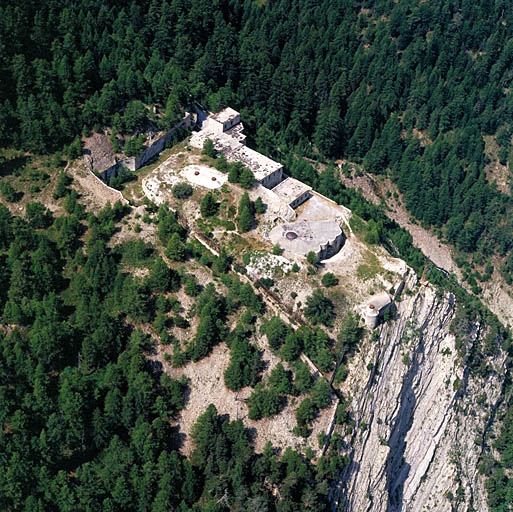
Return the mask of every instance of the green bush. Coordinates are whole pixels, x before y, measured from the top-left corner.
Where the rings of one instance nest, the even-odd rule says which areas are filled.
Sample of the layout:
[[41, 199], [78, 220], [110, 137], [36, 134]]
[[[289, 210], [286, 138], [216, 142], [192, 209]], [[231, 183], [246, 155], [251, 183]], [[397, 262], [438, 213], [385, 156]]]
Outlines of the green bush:
[[193, 194], [193, 189], [191, 185], [187, 183], [183, 182], [182, 182], [175, 184], [172, 188], [172, 193], [175, 198], [180, 199], [185, 199], [189, 197]]
[[331, 287], [336, 286], [339, 282], [338, 278], [332, 273], [330, 272], [326, 272], [322, 277], [321, 281], [324, 287]]

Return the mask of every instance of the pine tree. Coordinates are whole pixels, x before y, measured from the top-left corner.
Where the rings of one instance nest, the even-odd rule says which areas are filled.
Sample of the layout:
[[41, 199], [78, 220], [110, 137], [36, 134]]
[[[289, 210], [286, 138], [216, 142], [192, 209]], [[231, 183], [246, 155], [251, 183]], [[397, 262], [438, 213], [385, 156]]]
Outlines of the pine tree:
[[253, 228], [255, 220], [253, 206], [251, 202], [247, 193], [244, 193], [239, 203], [238, 214], [237, 218], [236, 218], [239, 229], [243, 232], [249, 231]]
[[215, 197], [212, 192], [208, 192], [203, 198], [200, 207], [201, 215], [204, 217], [210, 217], [216, 215], [218, 208], [218, 204]]
[[182, 241], [180, 235], [177, 233], [173, 233], [170, 238], [166, 248], [166, 256], [173, 261], [184, 261], [186, 252], [185, 245]]

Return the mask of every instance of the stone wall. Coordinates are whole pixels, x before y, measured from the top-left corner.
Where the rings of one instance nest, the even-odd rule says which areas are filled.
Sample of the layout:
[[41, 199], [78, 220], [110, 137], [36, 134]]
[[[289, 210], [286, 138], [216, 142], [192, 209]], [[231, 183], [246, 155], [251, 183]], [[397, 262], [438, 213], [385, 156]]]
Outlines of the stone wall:
[[325, 244], [321, 245], [317, 254], [319, 261], [327, 259], [335, 255], [341, 248], [345, 241], [345, 236], [343, 230], [335, 239]]
[[176, 132], [182, 129], [190, 129], [192, 125], [192, 115], [187, 112], [183, 120], [178, 123], [170, 130], [154, 141], [147, 147], [145, 149], [142, 154], [136, 157], [129, 157], [119, 161], [110, 167], [98, 174], [103, 181], [107, 182], [118, 173], [119, 169], [123, 167], [131, 171], [134, 171], [140, 168], [165, 149], [167, 143], [171, 141]]

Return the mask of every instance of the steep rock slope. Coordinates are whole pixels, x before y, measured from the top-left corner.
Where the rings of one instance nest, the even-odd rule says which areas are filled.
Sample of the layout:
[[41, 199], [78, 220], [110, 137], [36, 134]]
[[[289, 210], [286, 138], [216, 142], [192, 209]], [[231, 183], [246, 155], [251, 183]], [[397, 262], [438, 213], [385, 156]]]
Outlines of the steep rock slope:
[[[347, 446], [351, 462], [342, 476], [339, 496], [347, 496], [340, 504], [340, 509], [353, 512], [374, 511], [487, 510], [484, 480], [477, 470], [483, 442], [483, 432], [487, 429], [490, 416], [501, 395], [503, 381], [501, 368], [504, 363], [502, 355], [487, 362], [492, 370], [485, 379], [472, 375], [465, 358], [457, 355], [455, 336], [449, 330], [457, 307], [451, 294], [442, 295], [430, 286], [419, 285], [415, 277], [409, 277], [402, 301], [398, 303], [397, 319], [381, 326], [378, 339], [369, 343], [354, 360], [345, 391], [354, 396], [353, 407], [358, 428]], [[475, 325], [466, 339], [467, 353], [481, 336], [485, 326]]]

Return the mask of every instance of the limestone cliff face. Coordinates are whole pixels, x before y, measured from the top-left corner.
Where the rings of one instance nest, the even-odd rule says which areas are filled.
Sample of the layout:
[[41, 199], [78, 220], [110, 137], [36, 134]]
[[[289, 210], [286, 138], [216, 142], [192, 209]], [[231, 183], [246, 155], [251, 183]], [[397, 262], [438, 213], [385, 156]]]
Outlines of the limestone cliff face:
[[[501, 394], [503, 381], [501, 369], [505, 359], [498, 357], [488, 363], [493, 370], [484, 378], [473, 377], [464, 359], [458, 356], [450, 326], [455, 314], [456, 307], [452, 296], [438, 294], [432, 286], [419, 285], [415, 277], [410, 277], [402, 300], [397, 303], [397, 319], [378, 328], [379, 340], [369, 341], [355, 358], [344, 391], [353, 397], [353, 410], [357, 425], [352, 439], [348, 439], [348, 452], [351, 462], [342, 476], [339, 489], [339, 509], [352, 512], [373, 511], [487, 511], [484, 480], [477, 470], [482, 449], [483, 433], [489, 426], [489, 419]], [[482, 334], [482, 326], [476, 325], [467, 342], [471, 346]]]

